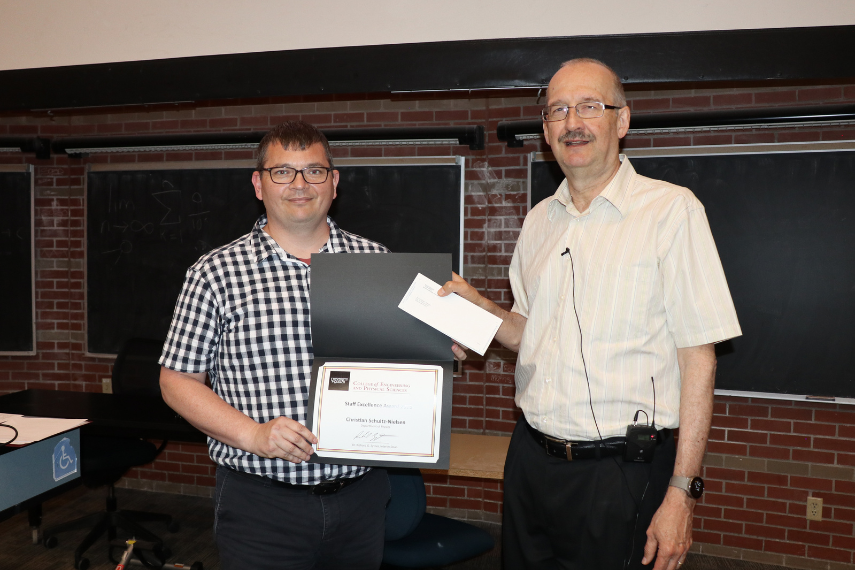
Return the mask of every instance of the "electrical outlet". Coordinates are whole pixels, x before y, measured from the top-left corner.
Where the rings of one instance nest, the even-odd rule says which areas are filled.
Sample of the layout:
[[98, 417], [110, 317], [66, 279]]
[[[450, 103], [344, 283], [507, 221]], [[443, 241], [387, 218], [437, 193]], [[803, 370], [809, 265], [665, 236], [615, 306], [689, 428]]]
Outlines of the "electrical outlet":
[[111, 377], [104, 377], [106, 378], [102, 378], [102, 392], [105, 393], [112, 393], [112, 381]]
[[822, 514], [823, 502], [822, 498], [814, 497], [808, 497], [807, 502], [807, 507], [806, 518], [809, 520], [818, 521], [822, 521]]

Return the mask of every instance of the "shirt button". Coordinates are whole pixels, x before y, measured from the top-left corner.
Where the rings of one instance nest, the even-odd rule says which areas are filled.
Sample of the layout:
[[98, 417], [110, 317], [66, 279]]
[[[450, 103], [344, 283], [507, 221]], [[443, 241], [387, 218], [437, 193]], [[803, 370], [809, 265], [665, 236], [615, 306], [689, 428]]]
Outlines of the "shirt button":
[[564, 300], [565, 298], [564, 294], [563, 296], [562, 294], [560, 297], [560, 300]]
[[551, 378], [547, 377], [546, 379], [545, 377], [545, 382], [547, 383], [551, 382]]
[[545, 423], [548, 422], [548, 418], [544, 416], [542, 421]]

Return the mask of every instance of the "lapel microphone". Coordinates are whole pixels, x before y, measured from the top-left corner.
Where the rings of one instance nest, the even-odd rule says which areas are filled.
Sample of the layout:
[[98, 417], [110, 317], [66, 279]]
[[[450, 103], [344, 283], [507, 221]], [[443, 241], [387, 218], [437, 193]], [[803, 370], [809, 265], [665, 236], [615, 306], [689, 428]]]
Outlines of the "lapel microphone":
[[565, 249], [566, 250], [559, 255], [562, 256], [570, 254], [570, 252], [569, 247]]

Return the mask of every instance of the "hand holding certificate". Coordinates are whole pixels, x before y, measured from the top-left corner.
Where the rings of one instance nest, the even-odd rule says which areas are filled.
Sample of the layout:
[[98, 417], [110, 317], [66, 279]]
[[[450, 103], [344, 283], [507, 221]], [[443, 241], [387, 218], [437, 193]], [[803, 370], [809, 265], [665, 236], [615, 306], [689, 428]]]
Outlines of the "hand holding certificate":
[[318, 456], [324, 458], [405, 460], [411, 462], [436, 463], [439, 453], [443, 372], [440, 366], [407, 364], [326, 362], [318, 371], [314, 406], [313, 423], [318, 442], [314, 447]]
[[501, 319], [456, 294], [440, 297], [437, 293], [441, 286], [419, 273], [398, 306], [399, 308], [481, 355], [485, 353], [495, 335], [502, 323]]

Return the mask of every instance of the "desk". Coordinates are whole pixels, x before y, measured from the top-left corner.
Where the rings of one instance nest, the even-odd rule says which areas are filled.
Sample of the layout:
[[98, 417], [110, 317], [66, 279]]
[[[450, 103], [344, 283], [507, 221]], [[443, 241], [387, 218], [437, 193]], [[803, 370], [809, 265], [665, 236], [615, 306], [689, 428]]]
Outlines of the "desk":
[[494, 436], [451, 433], [451, 447], [449, 470], [421, 469], [423, 473], [494, 479], [503, 479], [504, 465], [510, 441], [510, 436]]
[[[31, 507], [35, 506], [80, 484], [80, 427], [52, 436], [40, 441], [18, 447], [0, 447], [0, 514], [0, 520], [4, 520]], [[55, 473], [54, 460], [54, 452], [62, 441], [66, 440], [77, 460], [77, 471], [69, 473], [71, 466], [65, 473]]]
[[196, 443], [206, 443], [206, 437], [166, 405], [161, 398], [153, 398], [149, 396], [44, 390], [31, 389], [0, 396], [0, 412], [35, 416], [59, 418], [88, 418], [91, 423], [81, 428], [84, 434], [137, 437]]
[[[90, 419], [91, 423], [82, 428], [84, 434], [129, 436], [197, 443], [206, 443], [205, 436], [173, 411], [161, 399], [142, 396], [43, 390], [31, 389], [0, 396], [0, 412], [47, 417], [82, 418]], [[493, 436], [452, 433], [450, 465], [449, 470], [422, 469], [423, 472], [458, 476], [502, 479], [504, 464], [510, 440], [510, 436]]]

